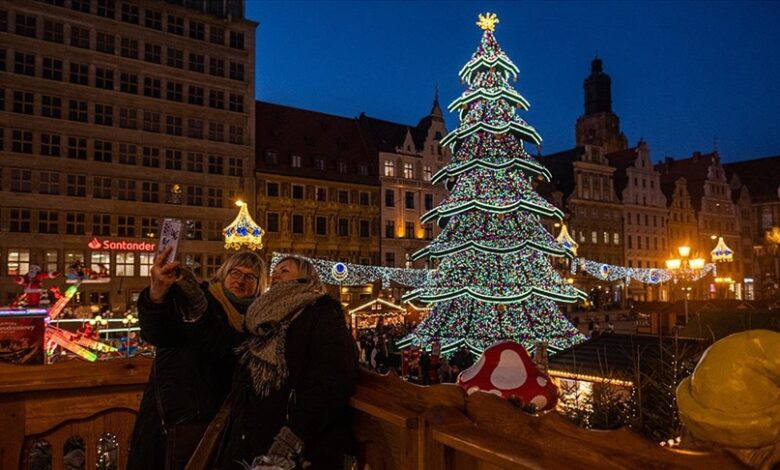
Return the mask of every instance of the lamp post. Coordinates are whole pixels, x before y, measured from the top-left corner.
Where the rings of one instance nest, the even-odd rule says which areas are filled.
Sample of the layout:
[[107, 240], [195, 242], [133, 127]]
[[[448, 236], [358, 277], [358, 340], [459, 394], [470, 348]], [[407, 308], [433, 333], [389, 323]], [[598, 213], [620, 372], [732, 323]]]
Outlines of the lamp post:
[[690, 282], [698, 277], [698, 273], [704, 268], [705, 260], [701, 258], [690, 259], [690, 252], [691, 250], [689, 246], [680, 246], [678, 249], [679, 258], [671, 259], [666, 260], [666, 266], [673, 277], [673, 280], [676, 284], [678, 280], [686, 284], [682, 289], [685, 294], [684, 299], [685, 323], [687, 324], [689, 319], [688, 308], [688, 301], [691, 290]]

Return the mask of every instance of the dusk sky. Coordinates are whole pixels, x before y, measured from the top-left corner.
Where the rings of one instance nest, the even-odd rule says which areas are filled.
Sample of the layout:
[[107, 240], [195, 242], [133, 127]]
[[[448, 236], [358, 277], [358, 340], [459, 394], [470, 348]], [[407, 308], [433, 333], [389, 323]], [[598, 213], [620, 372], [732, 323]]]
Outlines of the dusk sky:
[[[655, 162], [666, 156], [687, 157], [694, 151], [711, 152], [716, 137], [723, 161], [730, 161], [780, 155], [780, 2], [670, 2], [640, 1], [498, 2], [339, 2], [247, 1], [247, 17], [258, 22], [256, 99], [353, 118], [363, 112], [377, 118], [413, 125], [429, 112], [437, 83], [443, 109], [463, 92], [457, 73], [480, 44], [481, 31], [475, 24], [479, 12], [496, 12], [500, 20], [495, 37], [520, 70], [520, 77], [513, 87], [531, 102], [531, 112], [521, 114], [544, 138], [543, 153], [547, 154], [573, 147], [575, 119], [583, 113], [583, 80], [590, 72], [590, 62], [596, 54], [604, 60], [604, 69], [612, 78], [613, 108], [632, 147], [642, 136], [649, 144]], [[444, 115], [450, 131], [459, 123], [455, 114]]]

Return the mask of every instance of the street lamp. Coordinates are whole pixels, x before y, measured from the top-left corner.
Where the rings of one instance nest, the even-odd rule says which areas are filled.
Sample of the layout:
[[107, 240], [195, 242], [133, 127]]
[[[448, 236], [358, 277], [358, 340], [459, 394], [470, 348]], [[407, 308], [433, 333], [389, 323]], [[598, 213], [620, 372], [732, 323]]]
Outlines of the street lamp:
[[684, 299], [685, 323], [687, 324], [689, 319], [688, 308], [688, 301], [691, 290], [690, 282], [699, 277], [699, 274], [705, 265], [705, 260], [701, 258], [690, 259], [691, 248], [688, 246], [679, 246], [678, 251], [680, 258], [670, 259], [666, 260], [666, 266], [676, 284], [678, 280], [686, 284], [681, 289], [685, 294]]

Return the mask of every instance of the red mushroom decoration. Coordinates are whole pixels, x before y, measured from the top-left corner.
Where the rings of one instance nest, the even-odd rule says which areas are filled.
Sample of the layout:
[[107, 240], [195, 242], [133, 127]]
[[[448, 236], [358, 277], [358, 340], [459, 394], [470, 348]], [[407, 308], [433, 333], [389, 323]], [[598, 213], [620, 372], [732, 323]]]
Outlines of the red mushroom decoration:
[[531, 404], [535, 406], [537, 411], [552, 409], [557, 401], [557, 389], [549, 378], [538, 370], [525, 349], [518, 343], [511, 341], [501, 341], [487, 348], [474, 365], [466, 369], [458, 376], [457, 383], [470, 395], [477, 391], [481, 391], [494, 394], [508, 400], [513, 399], [518, 400], [523, 406]]

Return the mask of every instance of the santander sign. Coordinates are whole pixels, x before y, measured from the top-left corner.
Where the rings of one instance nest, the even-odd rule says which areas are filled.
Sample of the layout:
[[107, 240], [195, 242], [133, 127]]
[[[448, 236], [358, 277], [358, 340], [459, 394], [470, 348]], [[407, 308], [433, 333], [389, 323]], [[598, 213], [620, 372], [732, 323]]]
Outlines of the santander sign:
[[101, 249], [106, 250], [135, 251], [151, 252], [156, 250], [156, 244], [145, 242], [133, 242], [122, 240], [118, 241], [104, 240], [100, 241], [95, 237], [88, 243], [88, 247], [93, 250]]

